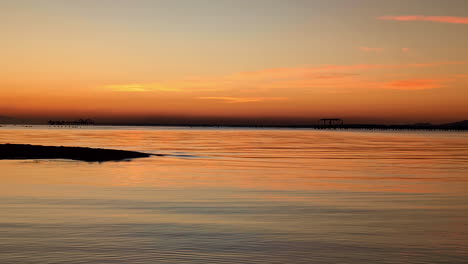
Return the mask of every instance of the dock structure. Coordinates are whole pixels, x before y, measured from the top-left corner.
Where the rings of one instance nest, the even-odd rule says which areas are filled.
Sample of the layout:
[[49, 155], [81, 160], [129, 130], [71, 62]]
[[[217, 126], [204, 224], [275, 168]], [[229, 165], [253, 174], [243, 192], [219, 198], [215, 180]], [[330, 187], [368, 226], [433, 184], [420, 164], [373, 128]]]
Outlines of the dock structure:
[[48, 121], [48, 125], [53, 126], [68, 126], [72, 127], [83, 126], [90, 126], [95, 124], [95, 122], [91, 119], [81, 119], [73, 121], [54, 120], [50, 120]]
[[327, 128], [339, 128], [343, 127], [344, 123], [344, 122], [342, 119], [338, 118], [326, 118], [318, 120], [318, 128], [326, 129]]

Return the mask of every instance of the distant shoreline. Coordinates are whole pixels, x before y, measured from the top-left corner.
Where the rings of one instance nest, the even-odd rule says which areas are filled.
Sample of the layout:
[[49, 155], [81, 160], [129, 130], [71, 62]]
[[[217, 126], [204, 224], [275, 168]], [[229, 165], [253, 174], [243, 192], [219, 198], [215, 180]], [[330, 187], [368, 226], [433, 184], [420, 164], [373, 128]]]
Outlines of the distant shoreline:
[[443, 131], [468, 131], [468, 126], [456, 126], [434, 125], [427, 126], [409, 125], [395, 125], [359, 124], [354, 124], [338, 126], [331, 126], [325, 127], [313, 125], [260, 125], [256, 126], [252, 125], [213, 125], [209, 124], [203, 125], [196, 125], [174, 124], [163, 125], [159, 124], [99, 124], [96, 126], [120, 126], [141, 127], [145, 126], [150, 127], [191, 127], [198, 128], [196, 127], [211, 128], [275, 128], [292, 129], [296, 128], [301, 129], [308, 128], [306, 129], [329, 130], [410, 130]]
[[0, 144], [0, 160], [36, 159], [66, 159], [90, 162], [96, 162], [117, 161], [148, 157], [152, 156], [152, 154], [132, 151], [119, 150], [78, 147], [49, 146], [18, 144]]
[[456, 130], [464, 131], [468, 130], [468, 120], [451, 123], [441, 124], [421, 123], [397, 125], [375, 124], [345, 124], [342, 119], [323, 119], [319, 121], [325, 121], [325, 122], [314, 124], [295, 124], [261, 123], [263, 122], [255, 123], [245, 123], [241, 122], [237, 123], [232, 123], [220, 121], [219, 122], [199, 123], [180, 123], [176, 122], [154, 123], [107, 123], [109, 124], [101, 123], [97, 123], [97, 125], [124, 126], [158, 126], [165, 127], [169, 126], [188, 127], [210, 127], [217, 128], [215, 127], [238, 128], [294, 128], [325, 129], [341, 129], [345, 130], [350, 129], [377, 130], [425, 130], [429, 131], [434, 130], [445, 130], [449, 131]]
[[[196, 124], [174, 123], [159, 124], [151, 123], [98, 123], [92, 126], [68, 125], [48, 125], [51, 127], [68, 127], [72, 128], [79, 127], [119, 126], [140, 127], [177, 127], [210, 128], [267, 128], [290, 129], [306, 129], [329, 130], [412, 130], [435, 131], [468, 131], [468, 120], [459, 122], [446, 124], [414, 124], [396, 125], [374, 124], [346, 124], [334, 126], [306, 125], [282, 125], [268, 124], [264, 125], [240, 124]], [[48, 126], [45, 124], [0, 124], [0, 127], [5, 126], [18, 126], [29, 127], [33, 125], [37, 125]]]

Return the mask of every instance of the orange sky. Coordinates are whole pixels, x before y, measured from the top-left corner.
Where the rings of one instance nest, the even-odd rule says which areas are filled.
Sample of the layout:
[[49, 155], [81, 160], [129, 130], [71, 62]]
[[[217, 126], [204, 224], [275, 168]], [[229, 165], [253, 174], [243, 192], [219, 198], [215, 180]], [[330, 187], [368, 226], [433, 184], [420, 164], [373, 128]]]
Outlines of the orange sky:
[[413, 122], [419, 121], [442, 122], [468, 119], [468, 3], [461, 1], [416, 0], [412, 1], [325, 0], [321, 1], [226, 1], [151, 1], [141, 0], [65, 1], [51, 0], [41, 1], [1, 1], [0, 6], [0, 31], [3, 36], [0, 45], [0, 115], [27, 118], [112, 118], [128, 122], [134, 118], [156, 118], [160, 116], [258, 118], [300, 118], [341, 117], [352, 121]]

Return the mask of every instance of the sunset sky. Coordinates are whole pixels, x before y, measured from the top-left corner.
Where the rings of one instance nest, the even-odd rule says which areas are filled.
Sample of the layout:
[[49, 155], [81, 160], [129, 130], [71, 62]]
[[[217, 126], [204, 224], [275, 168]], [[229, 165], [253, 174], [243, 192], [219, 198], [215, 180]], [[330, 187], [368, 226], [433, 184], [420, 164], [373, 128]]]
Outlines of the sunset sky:
[[86, 118], [122, 120], [157, 120], [161, 117], [193, 118], [202, 117], [259, 119], [264, 118], [298, 118], [313, 120], [324, 117], [340, 117], [351, 122], [381, 122], [386, 123], [427, 122], [439, 123], [468, 119], [468, 0], [186, 0], [0, 0], [0, 115], [24, 118]]

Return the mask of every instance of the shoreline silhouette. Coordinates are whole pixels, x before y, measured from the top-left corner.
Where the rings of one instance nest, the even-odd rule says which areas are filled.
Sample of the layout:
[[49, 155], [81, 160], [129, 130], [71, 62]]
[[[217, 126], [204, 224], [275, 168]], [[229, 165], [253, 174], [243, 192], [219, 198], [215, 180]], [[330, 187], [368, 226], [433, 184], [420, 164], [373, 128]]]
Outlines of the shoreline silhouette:
[[0, 144], [0, 160], [35, 159], [67, 159], [80, 161], [93, 162], [119, 161], [154, 156], [152, 155], [159, 156], [158, 155], [132, 151], [109, 149], [78, 147], [50, 146], [19, 144]]
[[[50, 120], [45, 124], [51, 127], [66, 128], [77, 128], [95, 126], [130, 126], [139, 127], [143, 126], [166, 127], [204, 127], [219, 128], [223, 127], [228, 128], [304, 128], [324, 130], [330, 129], [353, 130], [414, 130], [437, 131], [468, 131], [468, 120], [464, 120], [450, 123], [435, 124], [422, 122], [409, 124], [395, 124], [373, 123], [348, 123], [339, 118], [330, 118], [326, 119], [320, 119], [314, 122], [313, 120], [304, 122], [291, 120], [287, 122], [285, 121], [276, 121], [267, 119], [263, 120], [232, 120], [228, 119], [203, 121], [199, 119], [179, 121], [177, 119], [161, 121], [140, 122], [136, 120], [121, 122], [104, 121], [96, 122], [90, 119], [82, 119], [75, 121], [56, 121]], [[24, 121], [18, 122], [0, 123], [0, 126], [15, 126], [32, 127], [32, 125], [44, 125], [44, 122], [33, 122]]]
[[256, 124], [248, 123], [239, 123], [221, 122], [217, 123], [213, 122], [207, 123], [197, 123], [191, 124], [174, 122], [168, 123], [120, 123], [103, 123], [97, 124], [97, 126], [101, 125], [118, 126], [151, 126], [170, 127], [174, 126], [179, 127], [212, 127], [216, 128], [220, 127], [233, 128], [305, 128], [323, 130], [333, 129], [350, 130], [414, 130], [437, 131], [468, 131], [468, 120], [465, 120], [457, 122], [442, 124], [422, 123], [393, 125], [385, 124], [344, 124], [342, 119], [320, 119], [326, 121], [315, 124], [266, 124], [260, 123]]

